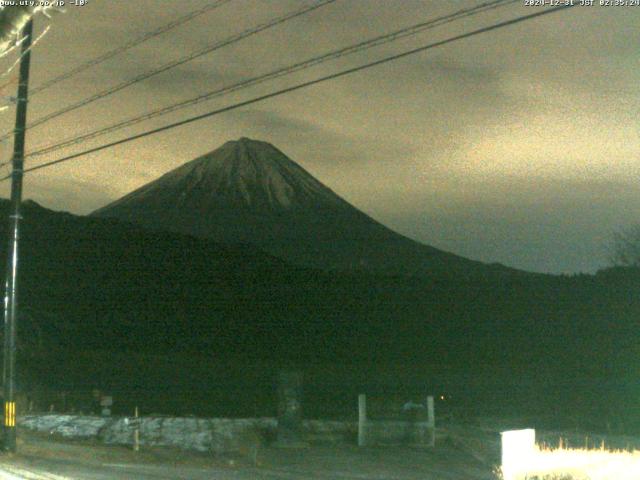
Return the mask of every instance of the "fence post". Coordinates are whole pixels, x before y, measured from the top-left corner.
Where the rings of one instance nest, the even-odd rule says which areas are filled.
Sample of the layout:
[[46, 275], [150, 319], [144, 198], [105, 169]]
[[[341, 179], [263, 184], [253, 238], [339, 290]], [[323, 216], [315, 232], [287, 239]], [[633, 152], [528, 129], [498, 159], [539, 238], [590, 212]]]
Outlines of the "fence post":
[[283, 370], [279, 372], [278, 385], [278, 415], [277, 440], [274, 446], [288, 448], [297, 448], [306, 447], [307, 443], [303, 439], [302, 408], [302, 399], [303, 377], [301, 372], [297, 371], [289, 371]]
[[427, 420], [429, 435], [429, 443], [428, 443], [431, 447], [435, 446], [435, 419], [434, 400], [434, 396], [427, 396]]
[[139, 451], [139, 443], [140, 445], [139, 438], [140, 431], [139, 428], [139, 411], [138, 406], [135, 407], [134, 416], [135, 420], [134, 441], [134, 451], [137, 452]]
[[358, 397], [358, 410], [359, 414], [358, 419], [358, 446], [362, 447], [366, 445], [366, 432], [367, 422], [366, 399], [366, 395], [361, 393]]

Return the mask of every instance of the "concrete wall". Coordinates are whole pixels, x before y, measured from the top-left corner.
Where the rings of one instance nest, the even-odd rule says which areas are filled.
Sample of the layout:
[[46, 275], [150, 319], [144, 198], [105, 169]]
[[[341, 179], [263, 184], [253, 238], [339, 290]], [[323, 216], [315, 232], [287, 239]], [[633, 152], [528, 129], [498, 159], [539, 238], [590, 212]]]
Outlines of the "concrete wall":
[[[155, 417], [141, 417], [139, 421], [140, 445], [174, 447], [203, 452], [209, 451], [219, 453], [231, 452], [253, 447], [268, 438], [269, 432], [274, 431], [277, 425], [275, 419], [266, 418], [256, 419], [219, 419]], [[65, 438], [88, 439], [98, 439], [107, 444], [133, 445], [133, 429], [129, 418], [49, 414], [24, 416], [18, 419], [18, 426], [32, 430], [61, 436]]]
[[[277, 423], [276, 418], [234, 419], [185, 417], [181, 418], [163, 417], [139, 417], [140, 445], [172, 447], [203, 452], [226, 453], [238, 452], [247, 454], [275, 438]], [[19, 427], [69, 438], [84, 439], [98, 439], [107, 444], [124, 445], [133, 445], [133, 429], [129, 418], [50, 414], [28, 415], [17, 418]], [[349, 422], [314, 420], [303, 420], [304, 438], [311, 443], [356, 443], [357, 433], [357, 421]], [[383, 422], [372, 422], [369, 426], [371, 443], [401, 443], [415, 427], [400, 421], [387, 421]]]

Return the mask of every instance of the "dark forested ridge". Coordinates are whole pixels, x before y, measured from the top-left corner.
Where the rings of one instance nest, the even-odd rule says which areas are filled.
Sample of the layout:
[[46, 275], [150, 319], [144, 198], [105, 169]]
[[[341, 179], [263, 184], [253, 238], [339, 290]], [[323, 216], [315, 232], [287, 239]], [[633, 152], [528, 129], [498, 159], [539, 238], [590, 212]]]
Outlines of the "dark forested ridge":
[[[294, 266], [249, 246], [228, 246], [184, 235], [145, 230], [120, 221], [51, 212], [31, 202], [25, 203], [21, 253], [19, 342], [24, 382], [72, 383], [111, 382], [112, 388], [142, 381], [136, 376], [153, 376], [156, 385], [176, 383], [170, 368], [152, 375], [143, 358], [168, 358], [195, 359], [188, 378], [196, 384], [207, 360], [216, 365], [261, 362], [305, 366], [342, 365], [344, 369], [374, 374], [392, 364], [407, 375], [438, 376], [441, 383], [472, 396], [486, 385], [507, 387], [530, 382], [558, 390], [566, 401], [614, 397], [625, 405], [638, 399], [633, 390], [639, 371], [640, 273], [634, 269], [610, 269], [594, 275], [565, 276], [489, 273], [462, 276], [457, 273], [411, 276], [329, 272]], [[129, 368], [122, 360], [105, 362], [101, 367], [77, 360], [88, 355], [103, 358], [138, 358]], [[0, 204], [0, 218], [7, 218], [8, 203]], [[0, 222], [0, 238], [7, 239], [6, 222]]]

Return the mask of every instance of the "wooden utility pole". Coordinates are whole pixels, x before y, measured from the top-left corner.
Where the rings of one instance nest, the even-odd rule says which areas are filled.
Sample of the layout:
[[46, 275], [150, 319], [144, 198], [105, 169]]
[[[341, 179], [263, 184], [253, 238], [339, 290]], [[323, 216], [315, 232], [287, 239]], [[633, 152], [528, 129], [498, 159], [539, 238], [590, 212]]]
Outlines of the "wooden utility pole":
[[22, 199], [22, 187], [24, 158], [30, 60], [30, 51], [33, 28], [33, 23], [31, 19], [25, 26], [22, 33], [24, 39], [22, 43], [14, 138], [14, 150], [12, 160], [11, 202], [9, 224], [9, 239], [6, 282], [4, 321], [3, 393], [4, 397], [4, 451], [16, 452], [16, 409], [15, 398], [16, 328], [18, 308], [18, 248], [19, 242], [20, 210]]

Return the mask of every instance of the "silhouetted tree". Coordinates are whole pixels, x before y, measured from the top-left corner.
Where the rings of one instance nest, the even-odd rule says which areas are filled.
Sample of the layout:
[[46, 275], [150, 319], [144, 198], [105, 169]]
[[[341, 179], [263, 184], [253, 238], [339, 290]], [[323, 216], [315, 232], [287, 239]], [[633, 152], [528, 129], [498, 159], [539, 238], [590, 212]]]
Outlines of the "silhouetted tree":
[[618, 231], [614, 233], [610, 248], [610, 261], [615, 266], [640, 267], [640, 224], [638, 224]]

